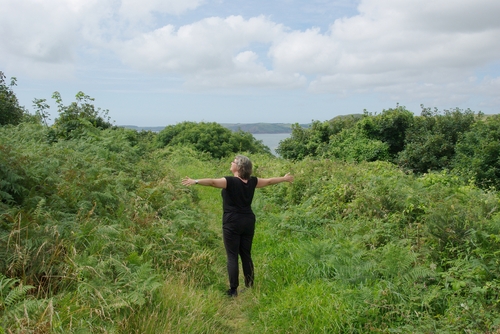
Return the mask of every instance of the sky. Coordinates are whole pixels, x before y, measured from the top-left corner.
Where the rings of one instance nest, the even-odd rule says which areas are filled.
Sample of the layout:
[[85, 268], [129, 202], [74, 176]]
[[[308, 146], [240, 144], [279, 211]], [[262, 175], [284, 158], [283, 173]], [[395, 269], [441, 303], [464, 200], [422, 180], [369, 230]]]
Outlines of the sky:
[[144, 0], [0, 0], [0, 69], [8, 79], [17, 78], [17, 86], [13, 88], [22, 106], [34, 114], [33, 99], [46, 99], [50, 106], [51, 121], [59, 114], [52, 93], [60, 92], [65, 106], [75, 101], [75, 95], [81, 91], [93, 98], [96, 107], [109, 111], [108, 115], [116, 125], [163, 126], [187, 121], [229, 123], [305, 123], [328, 120], [340, 115], [381, 112], [399, 105], [419, 115], [422, 107], [444, 110], [459, 108], [490, 114], [500, 113], [500, 1], [495, 0]]

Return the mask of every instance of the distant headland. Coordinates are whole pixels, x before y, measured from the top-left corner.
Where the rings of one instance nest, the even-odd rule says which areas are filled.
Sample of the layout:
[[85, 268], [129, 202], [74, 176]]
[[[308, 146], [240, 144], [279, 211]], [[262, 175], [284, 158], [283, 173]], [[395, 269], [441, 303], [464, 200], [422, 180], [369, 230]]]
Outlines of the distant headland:
[[[233, 131], [240, 131], [248, 132], [254, 134], [271, 134], [292, 133], [292, 123], [218, 123], [221, 125]], [[166, 126], [147, 127], [143, 127], [130, 125], [122, 125], [121, 127], [132, 129], [139, 131], [149, 131], [158, 132], [164, 129]], [[309, 124], [300, 124], [301, 126], [306, 128], [309, 127]]]

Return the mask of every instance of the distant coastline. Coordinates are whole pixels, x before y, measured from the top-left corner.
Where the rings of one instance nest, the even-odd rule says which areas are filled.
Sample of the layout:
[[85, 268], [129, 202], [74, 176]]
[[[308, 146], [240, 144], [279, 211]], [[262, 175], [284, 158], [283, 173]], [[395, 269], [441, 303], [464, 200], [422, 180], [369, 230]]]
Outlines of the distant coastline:
[[292, 124], [288, 123], [221, 123], [221, 125], [233, 131], [237, 131], [242, 130], [240, 131], [248, 132], [254, 134], [284, 134], [292, 132]]
[[[292, 133], [292, 123], [218, 123], [221, 125], [233, 131], [239, 131], [239, 130], [253, 134], [288, 134]], [[132, 129], [138, 131], [148, 131], [159, 132], [167, 126], [145, 127], [130, 125], [121, 125], [121, 127]], [[309, 127], [309, 124], [300, 124], [301, 126], [306, 128]]]

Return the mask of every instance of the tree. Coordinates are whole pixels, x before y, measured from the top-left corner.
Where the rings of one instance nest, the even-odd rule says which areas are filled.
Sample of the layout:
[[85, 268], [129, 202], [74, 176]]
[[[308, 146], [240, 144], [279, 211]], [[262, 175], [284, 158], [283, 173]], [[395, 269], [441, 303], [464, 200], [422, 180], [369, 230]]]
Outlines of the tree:
[[188, 145], [199, 151], [208, 153], [215, 158], [221, 158], [237, 152], [264, 153], [270, 153], [270, 149], [258, 141], [249, 133], [241, 131], [234, 132], [215, 122], [211, 123], [203, 122], [198, 123], [194, 122], [183, 122], [175, 125], [169, 125], [160, 132], [157, 137], [157, 143], [159, 147], [182, 145]]
[[22, 120], [25, 113], [25, 109], [20, 106], [17, 97], [12, 89], [16, 84], [16, 78], [11, 78], [10, 86], [5, 83], [5, 77], [4, 73], [0, 71], [0, 125], [5, 125], [10, 124], [15, 125], [19, 124]]
[[483, 120], [479, 120], [471, 127], [470, 131], [466, 132], [456, 145], [456, 155], [453, 163], [453, 167], [467, 177], [474, 178], [476, 183], [482, 188], [494, 187], [500, 190], [500, 115], [494, 115]]
[[341, 131], [355, 127], [358, 122], [363, 119], [364, 115], [362, 114], [351, 114], [349, 115], [345, 115], [337, 116], [332, 119], [329, 121], [330, 125], [330, 136], [341, 132]]
[[[52, 137], [52, 140], [78, 138], [85, 135], [86, 131], [91, 131], [97, 129], [105, 129], [113, 127], [108, 116], [108, 110], [102, 110], [98, 107], [97, 110], [93, 104], [94, 99], [80, 91], [76, 95], [76, 101], [67, 106], [63, 105], [61, 96], [59, 92], [54, 92], [52, 97], [55, 99], [58, 106], [59, 117], [55, 119], [50, 136]], [[35, 103], [38, 102], [44, 102], [44, 100], [36, 100]]]
[[420, 117], [416, 117], [412, 127], [408, 129], [405, 140], [405, 149], [398, 154], [397, 161], [400, 166], [418, 173], [424, 173], [430, 170], [438, 170], [450, 168], [455, 155], [455, 146], [461, 135], [469, 131], [475, 120], [475, 113], [469, 109], [463, 111], [457, 108], [453, 110], [445, 110], [440, 113], [437, 109], [431, 110], [422, 106], [422, 113]]
[[267, 153], [271, 155], [270, 148], [265, 145], [262, 140], [256, 140], [254, 136], [249, 132], [247, 132], [240, 130], [232, 132], [230, 139], [230, 143], [232, 148], [233, 153], [239, 152], [262, 153]]
[[376, 139], [370, 139], [358, 128], [347, 128], [338, 134], [331, 137], [328, 147], [328, 151], [323, 156], [336, 160], [340, 160], [350, 162], [375, 161], [389, 161], [390, 159], [388, 144]]
[[365, 117], [359, 122], [357, 124], [360, 128], [367, 138], [377, 140], [387, 144], [390, 155], [394, 157], [405, 148], [405, 136], [408, 129], [412, 127], [414, 115], [404, 107], [398, 106], [393, 109], [383, 110], [381, 114], [377, 115], [372, 115], [365, 112]]
[[281, 141], [276, 151], [280, 156], [286, 159], [297, 160], [301, 160], [308, 156], [313, 155], [314, 152], [310, 152], [310, 147], [308, 147], [310, 136], [311, 131], [302, 127], [298, 123], [292, 124], [292, 132], [290, 137], [285, 139]]
[[313, 157], [321, 156], [360, 161], [366, 159], [370, 161], [383, 159], [388, 161], [404, 148], [405, 131], [412, 125], [413, 114], [400, 106], [394, 109], [385, 110], [379, 115], [373, 115], [366, 112], [362, 115], [357, 114], [337, 117], [325, 122], [313, 121], [309, 128], [303, 128], [296, 124], [292, 128], [292, 133], [290, 137], [282, 141], [277, 151], [282, 157], [289, 159], [300, 160], [308, 156]]
[[313, 157], [323, 154], [329, 142], [331, 136], [335, 133], [340, 132], [344, 124], [348, 124], [351, 122], [343, 122], [347, 119], [332, 119], [334, 120], [322, 122], [313, 120], [309, 128], [305, 128], [297, 123], [292, 125], [292, 132], [290, 137], [281, 141], [279, 146], [276, 151], [284, 158], [295, 160], [301, 160], [308, 156]]

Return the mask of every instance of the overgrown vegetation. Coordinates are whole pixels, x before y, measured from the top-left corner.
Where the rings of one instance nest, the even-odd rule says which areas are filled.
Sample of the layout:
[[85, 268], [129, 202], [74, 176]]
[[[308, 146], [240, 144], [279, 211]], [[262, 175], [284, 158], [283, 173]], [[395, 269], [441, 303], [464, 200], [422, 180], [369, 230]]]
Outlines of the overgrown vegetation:
[[19, 124], [22, 120], [25, 113], [24, 108], [20, 106], [17, 98], [12, 88], [16, 85], [16, 78], [11, 78], [11, 82], [8, 86], [5, 81], [6, 77], [4, 73], [0, 70], [0, 126], [10, 124], [14, 125]]
[[281, 142], [276, 151], [284, 158], [294, 160], [301, 160], [307, 157], [330, 159], [349, 162], [376, 161], [385, 161], [390, 162], [411, 173], [421, 175], [430, 171], [437, 172], [445, 170], [452, 171], [463, 178], [465, 182], [473, 180], [482, 188], [494, 187], [498, 188], [500, 184], [497, 171], [500, 166], [498, 146], [500, 135], [500, 115], [485, 116], [481, 112], [477, 114], [469, 109], [465, 110], [456, 109], [439, 111], [422, 106], [421, 115], [417, 116], [400, 105], [395, 108], [384, 110], [379, 114], [365, 112], [362, 116], [357, 115], [337, 117], [328, 121], [314, 121], [311, 127], [304, 128], [295, 123], [291, 136]]
[[[353, 116], [322, 123], [316, 121], [310, 129], [294, 128], [293, 136], [281, 145], [290, 159], [276, 158], [260, 148], [244, 152], [253, 160], [256, 175], [263, 178], [293, 172], [296, 182], [257, 190], [254, 202], [258, 223], [254, 246], [256, 285], [232, 300], [223, 296], [227, 283], [223, 245], [220, 237], [221, 201], [219, 190], [206, 187], [182, 187], [181, 177], [219, 177], [227, 174], [236, 146], [216, 124], [182, 123], [188, 135], [174, 126], [163, 133], [141, 132], [112, 126], [105, 111], [94, 108], [90, 97], [78, 92], [77, 101], [66, 106], [58, 102], [60, 117], [50, 126], [46, 126], [44, 100], [37, 100], [39, 109], [34, 117], [25, 117], [19, 124], [0, 126], [0, 333], [451, 333], [497, 333], [500, 329], [500, 228], [499, 197], [496, 188], [499, 124], [496, 116], [486, 118], [458, 110], [415, 117], [401, 107], [375, 115]], [[190, 139], [213, 131], [225, 141]], [[416, 168], [418, 154], [433, 167], [429, 171]], [[240, 145], [256, 143], [247, 134], [239, 133]]]
[[250, 133], [239, 130], [234, 132], [217, 123], [195, 122], [183, 122], [178, 124], [168, 126], [160, 132], [157, 137], [157, 142], [159, 147], [172, 146], [188, 146], [198, 151], [208, 153], [215, 158], [221, 158], [233, 153], [241, 152], [260, 153], [266, 153], [270, 154], [270, 149], [263, 144], [262, 141], [256, 140]]

